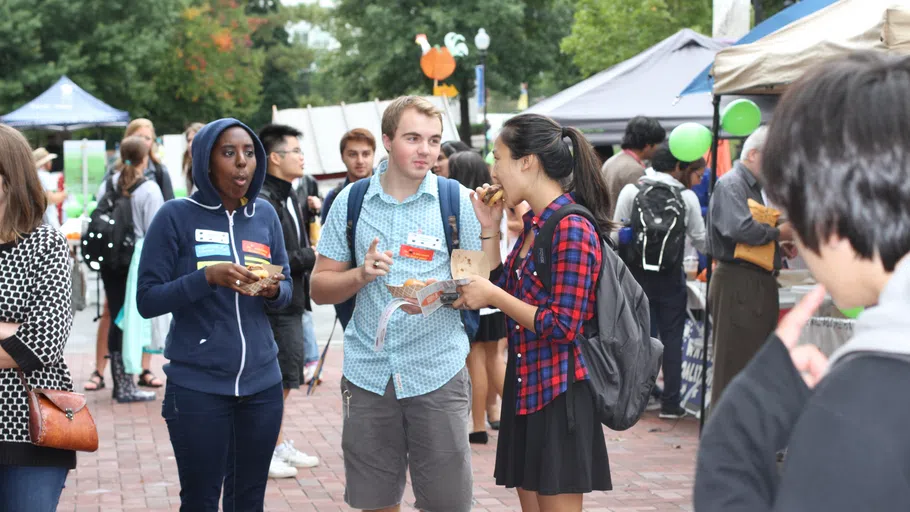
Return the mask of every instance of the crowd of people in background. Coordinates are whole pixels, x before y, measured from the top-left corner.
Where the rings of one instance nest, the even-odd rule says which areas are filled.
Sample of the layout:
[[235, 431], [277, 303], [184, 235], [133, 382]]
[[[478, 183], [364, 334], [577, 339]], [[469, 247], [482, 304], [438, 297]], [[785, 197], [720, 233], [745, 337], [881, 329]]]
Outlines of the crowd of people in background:
[[[181, 172], [188, 196], [176, 200], [170, 173], [157, 156], [155, 127], [148, 118], [131, 121], [95, 197], [112, 215], [127, 215], [129, 254], [99, 267], [105, 296], [97, 331], [95, 368], [82, 388], [102, 391], [109, 359], [113, 399], [120, 404], [154, 400], [163, 386], [162, 410], [179, 471], [182, 510], [262, 510], [268, 478], [289, 478], [321, 462], [282, 433], [289, 395], [315, 380], [320, 355], [311, 303], [334, 305], [345, 337], [341, 389], [346, 503], [359, 510], [398, 510], [410, 475], [418, 509], [468, 511], [474, 502], [470, 444], [488, 444], [488, 429], [499, 430], [495, 468], [496, 484], [517, 490], [523, 511], [582, 510], [584, 494], [613, 488], [608, 452], [583, 349], [585, 330], [597, 313], [597, 285], [607, 247], [614, 248], [648, 298], [651, 334], [663, 344], [662, 385], [653, 387], [651, 405], [667, 421], [688, 415], [682, 403], [682, 357], [691, 263], [708, 254], [716, 263], [707, 292], [714, 358], [711, 410], [697, 462], [696, 510], [724, 510], [749, 502], [751, 510], [845, 510], [898, 508], [910, 503], [901, 436], [907, 413], [883, 403], [880, 389], [900, 389], [910, 351], [901, 340], [908, 278], [907, 196], [908, 59], [861, 55], [812, 71], [784, 96], [772, 122], [746, 137], [732, 169], [718, 178], [706, 160], [680, 161], [667, 142], [667, 131], [656, 119], [640, 116], [629, 121], [619, 152], [603, 159], [581, 132], [542, 116], [522, 113], [506, 121], [486, 156], [460, 141], [442, 141], [442, 113], [424, 98], [404, 95], [383, 112], [380, 137], [361, 127], [346, 132], [338, 143], [345, 177], [323, 197], [316, 180], [307, 174], [299, 129], [274, 123], [255, 131], [233, 118], [187, 125]], [[67, 192], [49, 170], [58, 155], [30, 145], [19, 132], [0, 124], [0, 373], [0, 510], [16, 510], [27, 500], [39, 512], [54, 510], [76, 452], [39, 446], [30, 438], [27, 389], [73, 390], [73, 381], [62, 355], [72, 323], [73, 277], [81, 258], [60, 231]], [[829, 360], [810, 346], [796, 346], [800, 330], [825, 295], [820, 287], [779, 324], [778, 273], [798, 252], [835, 299], [846, 306], [880, 305], [859, 319], [855, 338]], [[451, 278], [451, 252], [456, 249], [482, 251], [493, 272], [460, 285], [454, 303], [426, 318], [412, 301], [390, 317], [381, 349], [375, 333], [390, 297], [386, 285], [417, 279], [428, 284]], [[545, 283], [532, 249], [546, 220], [568, 205], [588, 211], [560, 216], [552, 240], [552, 263]], [[152, 372], [152, 356], [164, 352], [166, 381]], [[502, 187], [502, 200], [489, 204], [482, 199], [492, 183]], [[790, 446], [782, 475], [778, 477], [774, 454]], [[709, 201], [698, 192], [705, 180], [717, 180]], [[769, 223], [757, 217], [774, 206], [784, 213]], [[864, 106], [831, 114], [818, 104]], [[275, 266], [263, 284], [254, 269]], [[768, 263], [749, 255], [770, 249]], [[388, 156], [376, 161], [378, 143]]]

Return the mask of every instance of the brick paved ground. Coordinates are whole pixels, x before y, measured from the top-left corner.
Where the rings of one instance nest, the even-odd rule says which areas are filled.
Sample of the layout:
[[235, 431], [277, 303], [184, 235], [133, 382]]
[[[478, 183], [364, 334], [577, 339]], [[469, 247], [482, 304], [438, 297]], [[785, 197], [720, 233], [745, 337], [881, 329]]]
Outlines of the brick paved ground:
[[[99, 429], [101, 447], [95, 454], [80, 454], [77, 469], [71, 472], [58, 511], [179, 510], [179, 488], [176, 465], [160, 410], [161, 400], [143, 404], [118, 405], [111, 401], [109, 388], [97, 393], [89, 393], [89, 405]], [[690, 418], [679, 421], [658, 420], [655, 413], [648, 413], [637, 426], [625, 432], [605, 431], [615, 490], [608, 493], [593, 493], [585, 499], [585, 509], [592, 511], [644, 511], [691, 510], [691, 493], [697, 436], [697, 421]], [[341, 346], [333, 346], [324, 376], [325, 382], [311, 398], [293, 395], [286, 409], [285, 432], [302, 451], [320, 456], [321, 465], [313, 469], [301, 469], [297, 479], [269, 480], [265, 507], [266, 511], [329, 511], [350, 510], [343, 502], [344, 473], [341, 452], [341, 405], [338, 391], [341, 363]], [[514, 491], [495, 486], [492, 475], [495, 452], [495, 433], [490, 445], [473, 448], [475, 511], [520, 510]], [[78, 385], [92, 370], [93, 360], [94, 324], [85, 320], [88, 310], [77, 315], [76, 339], [67, 348], [67, 359]], [[413, 496], [408, 487], [404, 508], [412, 511]], [[158, 356], [158, 375], [163, 377]]]
[[[165, 425], [160, 415], [161, 400], [144, 404], [119, 405], [111, 402], [109, 390], [89, 394], [89, 404], [99, 428], [100, 448], [95, 454], [80, 454], [77, 470], [71, 473], [58, 511], [177, 510], [179, 506], [177, 470]], [[606, 432], [615, 489], [608, 493], [594, 493], [585, 499], [585, 510], [594, 511], [691, 510], [691, 492], [698, 423], [691, 419], [674, 422], [660, 421], [653, 412], [628, 432]], [[324, 383], [312, 397], [292, 396], [285, 419], [286, 433], [302, 450], [320, 457], [321, 465], [311, 470], [303, 468], [296, 479], [269, 480], [265, 510], [328, 511], [349, 510], [343, 501], [344, 476], [340, 445], [341, 427], [341, 409], [336, 384], [340, 376], [340, 354], [339, 350], [331, 354]], [[515, 492], [495, 486], [492, 477], [495, 443], [473, 449], [476, 511], [519, 510]], [[91, 370], [91, 357], [83, 353], [67, 356], [75, 377], [87, 375]], [[414, 503], [409, 488], [405, 503]]]

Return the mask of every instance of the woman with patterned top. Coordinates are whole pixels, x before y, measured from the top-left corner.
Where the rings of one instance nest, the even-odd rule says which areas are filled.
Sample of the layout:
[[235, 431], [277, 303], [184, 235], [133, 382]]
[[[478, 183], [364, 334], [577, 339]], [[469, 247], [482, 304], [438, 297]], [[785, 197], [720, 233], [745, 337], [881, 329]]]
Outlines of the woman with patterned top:
[[[601, 268], [601, 239], [611, 232], [608, 196], [593, 148], [576, 128], [564, 128], [547, 117], [529, 114], [515, 117], [506, 122], [494, 145], [493, 179], [503, 187], [505, 205], [512, 208], [526, 200], [532, 209], [524, 217], [524, 230], [503, 267], [500, 261], [499, 231], [503, 208], [498, 201], [491, 206], [482, 201], [485, 186], [476, 190], [471, 200], [482, 227], [483, 248], [493, 270], [491, 281], [473, 276], [471, 283], [458, 289], [462, 297], [453, 305], [458, 308], [497, 307], [507, 315], [509, 349], [495, 471], [496, 484], [517, 488], [523, 511], [582, 511], [583, 493], [613, 489], [602, 426], [594, 412], [593, 394], [585, 381], [589, 378], [577, 335], [596, 312], [596, 284]], [[569, 215], [559, 221], [552, 238], [552, 282], [548, 291], [537, 276], [534, 258], [525, 258], [532, 251], [537, 230], [560, 208], [575, 203], [581, 204], [593, 213], [597, 226], [578, 215]]]
[[18, 131], [0, 123], [0, 511], [55, 512], [69, 470], [76, 467], [75, 451], [39, 447], [31, 443], [29, 432], [29, 411], [26, 388], [17, 372], [22, 371], [29, 387], [73, 391], [72, 377], [63, 359], [63, 351], [72, 326], [70, 260], [67, 244], [63, 234], [42, 222], [46, 206], [45, 195], [34, 167], [29, 143]]

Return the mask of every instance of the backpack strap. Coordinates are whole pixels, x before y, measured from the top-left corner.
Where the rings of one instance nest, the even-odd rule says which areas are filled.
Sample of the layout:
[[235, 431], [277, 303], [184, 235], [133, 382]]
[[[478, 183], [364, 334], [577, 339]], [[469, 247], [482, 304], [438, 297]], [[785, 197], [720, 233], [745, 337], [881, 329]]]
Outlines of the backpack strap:
[[562, 219], [573, 214], [581, 216], [590, 221], [595, 227], [595, 232], [597, 225], [591, 212], [585, 207], [575, 202], [561, 207], [550, 215], [538, 232], [533, 243], [534, 256], [537, 275], [546, 290], [551, 290], [552, 258], [552, 240], [557, 226]]
[[352, 268], [356, 268], [357, 264], [355, 252], [355, 243], [356, 227], [361, 211], [365, 195], [369, 187], [371, 179], [361, 179], [351, 185], [351, 189], [348, 197], [346, 235], [351, 257]]
[[146, 181], [146, 178], [142, 177], [140, 177], [128, 190], [128, 194], [132, 195], [134, 191]]
[[460, 247], [459, 231], [460, 199], [460, 187], [457, 181], [438, 176], [438, 193], [447, 247], [450, 254], [454, 250]]
[[115, 198], [117, 193], [115, 184], [113, 182], [113, 174], [108, 174], [104, 179], [105, 184], [106, 184], [104, 197], [98, 198], [99, 202], [106, 197], [110, 196]]

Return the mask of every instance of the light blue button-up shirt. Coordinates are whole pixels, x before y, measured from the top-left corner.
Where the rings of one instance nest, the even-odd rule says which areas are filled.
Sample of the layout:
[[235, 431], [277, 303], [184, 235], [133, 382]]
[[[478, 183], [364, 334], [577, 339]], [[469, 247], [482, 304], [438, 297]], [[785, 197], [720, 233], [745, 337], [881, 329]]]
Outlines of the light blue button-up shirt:
[[[355, 253], [358, 266], [362, 264], [373, 238], [379, 238], [378, 251], [392, 250], [394, 262], [388, 275], [377, 279], [365, 286], [357, 295], [356, 308], [344, 335], [344, 354], [343, 373], [350, 383], [382, 396], [391, 376], [399, 399], [423, 395], [442, 387], [464, 367], [469, 345], [459, 312], [445, 306], [427, 317], [407, 314], [398, 309], [390, 318], [382, 350], [374, 351], [377, 328], [382, 310], [394, 299], [385, 284], [400, 285], [409, 278], [446, 280], [452, 277], [439, 201], [437, 176], [429, 172], [415, 194], [400, 202], [383, 191], [379, 179], [386, 170], [385, 161], [373, 176], [365, 196], [355, 235]], [[337, 195], [323, 227], [317, 249], [322, 256], [341, 262], [351, 261], [350, 253], [346, 238], [347, 206], [350, 186]], [[469, 190], [461, 186], [459, 229], [460, 248], [468, 250], [481, 250], [480, 227], [471, 203]], [[419, 233], [441, 240], [430, 262], [400, 256], [400, 247], [406, 244], [410, 233]]]

